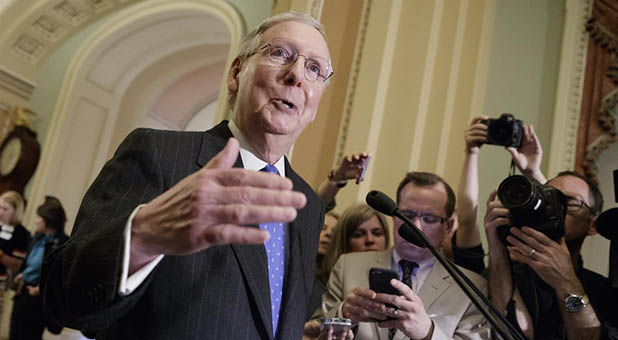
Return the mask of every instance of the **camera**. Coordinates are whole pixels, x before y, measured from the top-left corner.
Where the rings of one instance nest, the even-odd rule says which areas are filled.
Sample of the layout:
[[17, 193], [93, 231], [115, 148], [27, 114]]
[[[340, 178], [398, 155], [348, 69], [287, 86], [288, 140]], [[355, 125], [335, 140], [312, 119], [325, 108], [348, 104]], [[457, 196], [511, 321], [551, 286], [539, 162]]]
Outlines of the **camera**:
[[500, 145], [507, 147], [512, 147], [519, 148], [521, 144], [523, 135], [523, 123], [521, 120], [517, 119], [511, 114], [507, 113], [502, 113], [498, 119], [489, 119], [482, 121], [487, 127], [487, 144]]
[[[544, 185], [520, 175], [514, 175], [508, 177], [502, 181], [498, 189], [498, 196], [503, 205], [509, 210], [512, 226], [519, 227], [528, 226], [544, 234], [553, 240], [557, 240], [566, 234], [564, 225], [567, 206], [567, 198], [561, 191], [550, 186]], [[508, 234], [508, 226], [500, 231], [503, 242]]]

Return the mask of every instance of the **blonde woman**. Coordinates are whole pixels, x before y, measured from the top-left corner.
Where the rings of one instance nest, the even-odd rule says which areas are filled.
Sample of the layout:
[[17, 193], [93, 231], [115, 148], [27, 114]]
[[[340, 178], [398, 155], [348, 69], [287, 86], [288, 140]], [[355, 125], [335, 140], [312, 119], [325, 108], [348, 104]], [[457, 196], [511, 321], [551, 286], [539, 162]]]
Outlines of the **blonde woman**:
[[5, 191], [0, 197], [0, 320], [1, 316], [5, 289], [12, 280], [9, 277], [10, 272], [18, 270], [27, 252], [30, 240], [30, 233], [21, 225], [21, 221], [25, 204], [22, 196], [18, 193], [14, 191]]

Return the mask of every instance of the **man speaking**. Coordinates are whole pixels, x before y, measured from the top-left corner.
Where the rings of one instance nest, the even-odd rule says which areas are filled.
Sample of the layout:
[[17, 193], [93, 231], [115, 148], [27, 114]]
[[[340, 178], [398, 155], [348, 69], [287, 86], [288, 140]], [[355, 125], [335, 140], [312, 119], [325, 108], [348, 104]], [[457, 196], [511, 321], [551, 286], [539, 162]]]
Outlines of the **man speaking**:
[[322, 25], [309, 16], [295, 13], [284, 13], [267, 19], [245, 37], [228, 74], [227, 85], [235, 116], [232, 122], [225, 121], [205, 132], [180, 132], [137, 129], [126, 138], [98, 176], [84, 197], [69, 241], [45, 260], [41, 284], [47, 314], [67, 326], [79, 329], [100, 339], [300, 339], [312, 285], [314, 261], [325, 209], [311, 188], [293, 171], [284, 155], [315, 116], [321, 96], [333, 71]]

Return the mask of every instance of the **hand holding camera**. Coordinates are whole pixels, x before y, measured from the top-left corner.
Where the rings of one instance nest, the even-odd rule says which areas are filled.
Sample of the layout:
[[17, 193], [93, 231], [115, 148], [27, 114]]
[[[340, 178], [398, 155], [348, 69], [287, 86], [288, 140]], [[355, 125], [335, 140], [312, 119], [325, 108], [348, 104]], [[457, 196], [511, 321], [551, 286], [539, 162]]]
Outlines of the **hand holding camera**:
[[543, 153], [542, 147], [538, 137], [536, 134], [532, 125], [527, 125], [523, 127], [523, 133], [521, 145], [517, 148], [513, 147], [507, 147], [507, 150], [511, 153], [514, 163], [521, 172], [528, 177], [536, 180], [540, 183], [546, 184], [547, 180], [540, 170]]
[[487, 143], [487, 131], [488, 127], [485, 122], [488, 120], [488, 116], [483, 115], [474, 118], [470, 123], [469, 127], [465, 130], [464, 135], [465, 140], [466, 144], [466, 153], [471, 154], [477, 154], [480, 148], [483, 144]]
[[567, 247], [564, 237], [562, 237], [558, 240], [553, 240], [537, 230], [529, 227], [514, 228], [510, 229], [511, 235], [506, 239], [511, 246], [507, 246], [511, 260], [524, 263], [533, 269], [541, 279], [556, 290], [556, 296], [561, 299], [574, 292], [585, 292], [574, 271], [570, 253]]
[[540, 141], [534, 130], [533, 125], [523, 125], [522, 121], [515, 118], [512, 114], [506, 113], [502, 113], [498, 119], [484, 119], [479, 122], [486, 125], [486, 143], [489, 144], [505, 146], [507, 150], [511, 153], [514, 164], [524, 175], [541, 183], [545, 183], [547, 181], [540, 169], [543, 153]]

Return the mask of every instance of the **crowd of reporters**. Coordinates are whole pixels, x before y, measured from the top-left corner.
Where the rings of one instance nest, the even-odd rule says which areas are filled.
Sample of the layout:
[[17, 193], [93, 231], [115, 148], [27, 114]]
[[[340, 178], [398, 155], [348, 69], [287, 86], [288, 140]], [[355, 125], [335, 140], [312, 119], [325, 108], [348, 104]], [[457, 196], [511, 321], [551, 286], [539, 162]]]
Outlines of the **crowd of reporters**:
[[[450, 186], [436, 174], [413, 172], [406, 175], [397, 192], [398, 209], [411, 211], [410, 219], [446, 254], [459, 266], [468, 270], [465, 274], [487, 293], [493, 306], [517, 329], [531, 339], [617, 339], [618, 315], [615, 307], [618, 295], [606, 277], [584, 268], [581, 251], [585, 238], [596, 234], [595, 220], [602, 210], [603, 199], [598, 187], [593, 181], [574, 171], [563, 171], [548, 181], [540, 169], [543, 153], [539, 139], [531, 125], [524, 125], [511, 116], [491, 120], [486, 115], [473, 118], [465, 132], [465, 152], [455, 209], [450, 213], [448, 204], [454, 204]], [[363, 203], [345, 209], [344, 216], [356, 215], [356, 226], [338, 222], [334, 228], [325, 225], [323, 235], [338, 235], [325, 251], [325, 237], [321, 237], [321, 252], [316, 273], [317, 292], [323, 292], [320, 306], [310, 305], [304, 338], [310, 339], [319, 337], [319, 320], [328, 317], [350, 318], [354, 339], [436, 339], [440, 337], [474, 339], [498, 337], [466, 297], [448, 296], [448, 289], [439, 292], [450, 299], [438, 300], [424, 286], [434, 272], [440, 271], [440, 267], [431, 256], [422, 253], [396, 234], [402, 222], [394, 217], [394, 249], [389, 249], [387, 236], [378, 249], [353, 249], [354, 228], [358, 228], [373, 215], [362, 212]], [[485, 217], [478, 216], [479, 194], [479, 178], [478, 159], [481, 147], [487, 144], [503, 145], [512, 157], [512, 163], [521, 173], [502, 183], [500, 196], [497, 187], [486, 200]], [[404, 278], [402, 267], [396, 263], [401, 258], [415, 262], [411, 287], [399, 287], [397, 298], [390, 297], [368, 290], [367, 273], [370, 267], [380, 266], [398, 271], [400, 280]], [[504, 124], [516, 125], [502, 142], [488, 136], [488, 128], [499, 119]], [[543, 207], [522, 208], [524, 199], [534, 200], [535, 205], [542, 201]], [[478, 224], [484, 225], [488, 249], [483, 248]], [[404, 321], [388, 319], [407, 312], [411, 316]], [[400, 300], [396, 308], [385, 307], [389, 299]], [[343, 178], [351, 180], [360, 175], [360, 170]], [[430, 329], [423, 323], [428, 314], [432, 320]], [[511, 200], [520, 200], [520, 213], [514, 206]], [[443, 195], [442, 199], [432, 196], [432, 188]], [[499, 196], [511, 203], [510, 210], [502, 203]], [[443, 307], [455, 304], [465, 309], [458, 314], [456, 307]], [[426, 218], [436, 211], [439, 221]], [[354, 251], [371, 251], [366, 254], [345, 254]], [[521, 135], [516, 143], [508, 139], [517, 134]], [[385, 219], [379, 212], [374, 212], [378, 221]], [[409, 201], [406, 197], [407, 189], [414, 193]], [[324, 202], [329, 204], [334, 197], [328, 196]], [[406, 303], [417, 308], [405, 310]], [[332, 188], [342, 183], [331, 181]], [[518, 197], [523, 195], [536, 195], [540, 197]]]

